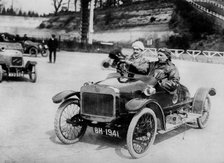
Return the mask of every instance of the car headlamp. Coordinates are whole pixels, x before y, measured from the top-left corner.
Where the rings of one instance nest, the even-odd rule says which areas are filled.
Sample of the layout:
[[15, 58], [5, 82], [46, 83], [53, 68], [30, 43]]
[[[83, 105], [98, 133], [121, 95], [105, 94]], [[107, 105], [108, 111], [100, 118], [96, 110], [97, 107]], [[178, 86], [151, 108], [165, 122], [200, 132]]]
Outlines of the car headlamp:
[[1, 51], [5, 51], [5, 47], [1, 47]]
[[86, 82], [82, 85], [86, 86], [91, 85], [94, 83], [89, 81], [87, 82]]
[[149, 85], [143, 90], [145, 91], [143, 91], [146, 96], [148, 96], [152, 94], [156, 93], [156, 91], [154, 87], [150, 85]]

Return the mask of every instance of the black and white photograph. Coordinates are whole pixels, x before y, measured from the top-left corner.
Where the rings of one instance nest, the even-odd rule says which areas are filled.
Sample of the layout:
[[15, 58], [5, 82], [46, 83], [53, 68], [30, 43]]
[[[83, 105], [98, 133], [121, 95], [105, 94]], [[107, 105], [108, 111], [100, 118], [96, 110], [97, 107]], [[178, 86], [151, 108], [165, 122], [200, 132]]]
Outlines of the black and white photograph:
[[0, 0], [0, 163], [138, 163], [224, 163], [224, 111], [223, 107], [224, 91], [224, 0]]

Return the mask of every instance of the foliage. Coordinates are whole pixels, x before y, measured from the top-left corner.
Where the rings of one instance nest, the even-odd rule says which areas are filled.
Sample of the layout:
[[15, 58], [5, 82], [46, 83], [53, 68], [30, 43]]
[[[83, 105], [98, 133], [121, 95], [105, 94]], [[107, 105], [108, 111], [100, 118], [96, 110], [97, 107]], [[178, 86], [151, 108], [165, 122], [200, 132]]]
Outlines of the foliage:
[[59, 11], [60, 7], [61, 8], [63, 1], [64, 0], [52, 0], [53, 2], [54, 10], [55, 8], [54, 14], [57, 15]]
[[33, 11], [30, 11], [26, 12], [21, 10], [21, 9], [18, 11], [16, 11], [12, 8], [8, 8], [2, 7], [2, 9], [0, 11], [0, 15], [4, 15], [15, 16], [23, 16], [27, 17], [25, 16], [30, 17], [38, 17], [41, 16], [37, 13]]
[[[174, 0], [175, 6], [176, 6], [175, 11], [175, 13], [172, 19], [171, 18], [170, 26], [174, 28], [180, 27], [181, 25], [181, 23], [185, 25], [182, 26], [186, 26], [185, 28], [187, 27], [189, 31], [188, 31], [192, 37], [191, 39], [197, 40], [202, 39], [204, 35], [210, 34], [214, 34], [216, 32], [215, 27], [214, 19], [213, 19], [205, 14], [197, 10], [190, 4], [187, 1], [183, 0]], [[178, 14], [180, 18], [178, 21], [178, 16], [177, 16]], [[180, 21], [181, 18], [182, 22]], [[182, 31], [180, 30], [179, 30], [180, 32]], [[178, 23], [178, 27], [177, 25]]]
[[105, 18], [105, 25], [109, 25], [109, 23], [113, 21], [112, 11], [110, 10], [109, 9], [106, 13]]
[[166, 42], [168, 48], [173, 48], [180, 49], [178, 48], [184, 49], [188, 49], [190, 46], [189, 40], [188, 36], [184, 35], [183, 36], [173, 35], [174, 36], [170, 36], [167, 42], [167, 44]]
[[208, 38], [208, 36], [210, 36], [218, 34], [219, 32], [215, 23], [215, 19], [205, 13], [198, 10], [191, 5], [191, 4], [184, 0], [172, 0], [175, 5], [175, 9], [171, 19], [169, 23], [170, 28], [177, 34], [175, 35], [170, 37], [166, 43], [169, 48], [179, 48], [188, 49], [186, 48], [200, 49], [201, 51], [201, 48], [207, 49], [206, 46], [211, 44], [208, 43], [204, 44]]

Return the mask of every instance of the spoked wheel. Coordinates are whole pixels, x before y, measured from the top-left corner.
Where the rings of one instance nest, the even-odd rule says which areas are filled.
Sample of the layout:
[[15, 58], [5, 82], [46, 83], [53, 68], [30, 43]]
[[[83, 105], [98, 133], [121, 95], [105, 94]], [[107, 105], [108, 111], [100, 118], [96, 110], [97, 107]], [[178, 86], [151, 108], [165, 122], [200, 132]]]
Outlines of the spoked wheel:
[[210, 111], [211, 107], [210, 98], [207, 96], [203, 102], [203, 106], [202, 110], [201, 117], [197, 119], [197, 123], [199, 128], [201, 128], [201, 129], [206, 127], [207, 126], [208, 118], [209, 120]]
[[58, 109], [55, 117], [54, 126], [56, 134], [60, 141], [66, 144], [71, 144], [76, 142], [79, 141], [84, 134], [86, 130], [87, 126], [83, 119], [81, 118], [80, 113], [80, 109], [78, 101], [75, 99], [69, 99], [61, 104]]
[[135, 158], [139, 158], [144, 156], [148, 153], [149, 149], [149, 148], [153, 143], [154, 142], [157, 130], [157, 122], [155, 113], [149, 108], [145, 108], [142, 110], [133, 117], [129, 126], [127, 136], [127, 144], [128, 150], [132, 157]]
[[36, 66], [32, 66], [31, 71], [30, 69], [28, 73], [29, 75], [30, 81], [34, 83], [35, 83], [37, 79], [37, 75]]
[[29, 49], [29, 53], [32, 57], [33, 56], [37, 57], [38, 51], [38, 49], [34, 47], [32, 47]]
[[118, 74], [119, 72], [121, 76], [124, 76], [124, 74], [128, 74], [127, 68], [128, 69], [127, 67], [129, 66], [124, 62], [119, 62], [119, 64], [118, 62], [116, 67]]

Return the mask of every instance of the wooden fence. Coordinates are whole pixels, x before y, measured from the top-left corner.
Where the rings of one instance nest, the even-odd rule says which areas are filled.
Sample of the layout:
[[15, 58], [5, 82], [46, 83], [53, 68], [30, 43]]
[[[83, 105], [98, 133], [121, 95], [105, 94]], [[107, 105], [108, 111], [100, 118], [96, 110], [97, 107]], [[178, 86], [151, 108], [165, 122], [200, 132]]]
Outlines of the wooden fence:
[[[168, 49], [172, 52], [171, 53], [173, 59], [177, 59], [191, 61], [196, 62], [213, 63], [220, 64], [224, 64], [224, 52], [216, 51], [210, 51], [192, 50], [174, 49]], [[152, 57], [157, 57], [157, 53], [158, 49], [154, 48], [147, 48], [146, 51], [147, 49], [146, 55]]]

